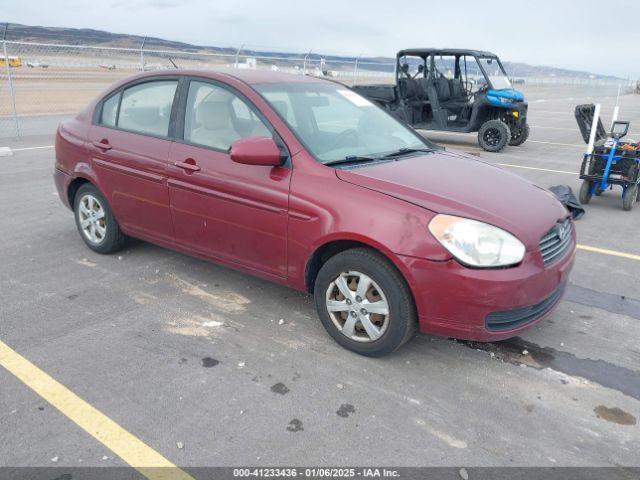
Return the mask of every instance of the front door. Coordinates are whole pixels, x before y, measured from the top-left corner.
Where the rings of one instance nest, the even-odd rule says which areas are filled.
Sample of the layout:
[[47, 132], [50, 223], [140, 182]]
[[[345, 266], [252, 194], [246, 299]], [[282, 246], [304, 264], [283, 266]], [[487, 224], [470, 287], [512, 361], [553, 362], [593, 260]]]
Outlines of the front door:
[[273, 131], [244, 98], [221, 84], [191, 79], [185, 87], [187, 92], [182, 121], [178, 121], [184, 132], [176, 132], [178, 139], [172, 146], [169, 157], [169, 193], [176, 240], [179, 244], [211, 257], [280, 278], [286, 277], [286, 239], [289, 189], [291, 174], [290, 167], [273, 167], [238, 164], [232, 161], [228, 152], [232, 143], [238, 139], [254, 136], [273, 136]]
[[93, 168], [97, 174], [100, 188], [107, 198], [117, 220], [126, 233], [169, 241], [174, 241], [167, 182], [167, 166], [171, 142], [168, 138], [169, 121], [178, 81], [174, 79], [146, 81], [120, 90], [103, 102], [100, 118], [89, 134]]

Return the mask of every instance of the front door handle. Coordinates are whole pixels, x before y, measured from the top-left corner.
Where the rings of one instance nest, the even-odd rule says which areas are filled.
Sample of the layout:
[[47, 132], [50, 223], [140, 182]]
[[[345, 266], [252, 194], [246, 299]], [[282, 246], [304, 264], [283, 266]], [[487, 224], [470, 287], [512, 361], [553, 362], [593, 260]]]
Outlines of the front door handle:
[[195, 162], [193, 159], [185, 159], [187, 160], [181, 162], [179, 161], [174, 163], [174, 166], [181, 168], [187, 171], [188, 172], [196, 172], [200, 170], [200, 168]]
[[112, 147], [106, 139], [103, 139], [99, 141], [93, 141], [92, 144], [96, 147], [102, 150], [106, 151], [111, 149]]

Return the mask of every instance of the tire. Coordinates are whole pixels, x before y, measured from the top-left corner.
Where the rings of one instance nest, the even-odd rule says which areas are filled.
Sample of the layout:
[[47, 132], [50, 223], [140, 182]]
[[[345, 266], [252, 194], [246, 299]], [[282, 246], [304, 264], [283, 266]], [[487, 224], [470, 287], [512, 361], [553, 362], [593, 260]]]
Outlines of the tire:
[[589, 203], [592, 197], [591, 184], [591, 182], [587, 180], [584, 180], [581, 186], [579, 193], [579, 202], [585, 205]]
[[638, 185], [628, 186], [623, 196], [623, 209], [626, 211], [631, 211], [633, 207], [633, 204], [637, 201], [639, 192], [638, 189]]
[[76, 225], [82, 239], [91, 250], [101, 254], [110, 254], [122, 249], [126, 242], [127, 238], [121, 231], [105, 198], [93, 184], [86, 183], [79, 188], [74, 197], [74, 210]]
[[529, 125], [525, 122], [524, 127], [520, 128], [511, 128], [511, 137], [509, 143], [510, 146], [519, 146], [523, 144], [528, 139], [530, 131]]
[[478, 140], [480, 145], [485, 151], [492, 152], [500, 152], [507, 145], [511, 138], [511, 133], [507, 124], [500, 120], [489, 120], [481, 126], [478, 132]]
[[[341, 252], [330, 258], [321, 268], [317, 276], [314, 289], [314, 296], [317, 312], [327, 332], [344, 348], [365, 356], [378, 357], [386, 355], [396, 350], [414, 336], [417, 328], [417, 314], [410, 290], [401, 274], [384, 256], [373, 250], [365, 248], [356, 248]], [[363, 281], [370, 285], [361, 299], [357, 288]], [[342, 293], [345, 288], [350, 289], [346, 296]], [[332, 311], [328, 311], [331, 303]], [[368, 311], [376, 309], [376, 313]]]

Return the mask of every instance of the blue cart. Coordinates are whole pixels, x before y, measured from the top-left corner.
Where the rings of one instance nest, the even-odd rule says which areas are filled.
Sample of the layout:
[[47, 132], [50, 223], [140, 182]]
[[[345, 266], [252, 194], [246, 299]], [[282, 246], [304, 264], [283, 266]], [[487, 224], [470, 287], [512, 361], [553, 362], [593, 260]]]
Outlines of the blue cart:
[[[599, 195], [607, 189], [613, 189], [613, 185], [619, 185], [622, 189], [623, 208], [628, 211], [632, 209], [634, 204], [640, 200], [640, 144], [626, 143], [621, 140], [628, 132], [629, 122], [615, 121], [608, 139], [599, 120], [596, 135], [596, 141], [593, 152], [584, 154], [580, 172], [580, 177], [583, 181], [578, 199], [584, 204], [588, 204], [594, 195]], [[576, 108], [576, 118], [586, 143], [588, 142], [594, 106], [590, 105], [581, 105]]]

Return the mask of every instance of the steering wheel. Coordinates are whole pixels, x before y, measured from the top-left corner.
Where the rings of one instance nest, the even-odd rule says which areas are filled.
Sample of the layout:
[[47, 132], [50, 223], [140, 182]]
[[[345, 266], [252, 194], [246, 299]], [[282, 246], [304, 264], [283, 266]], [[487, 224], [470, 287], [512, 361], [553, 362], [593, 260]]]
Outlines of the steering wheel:
[[337, 147], [342, 146], [351, 138], [357, 142], [359, 135], [356, 129], [347, 129], [338, 134], [332, 143], [330, 151], [337, 148]]
[[466, 80], [461, 83], [463, 83], [463, 87], [465, 90], [466, 95], [469, 96], [472, 94], [474, 84], [473, 82], [469, 80]]

